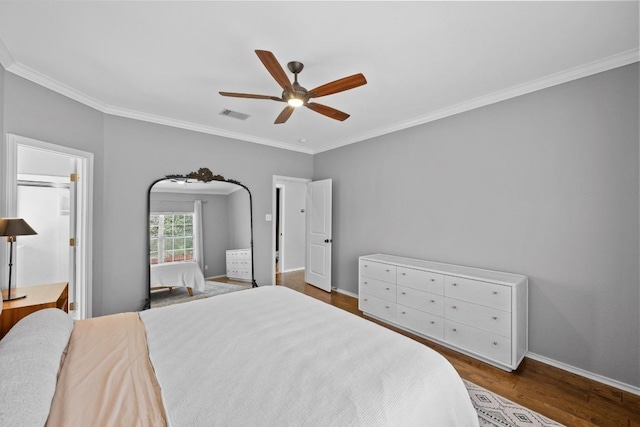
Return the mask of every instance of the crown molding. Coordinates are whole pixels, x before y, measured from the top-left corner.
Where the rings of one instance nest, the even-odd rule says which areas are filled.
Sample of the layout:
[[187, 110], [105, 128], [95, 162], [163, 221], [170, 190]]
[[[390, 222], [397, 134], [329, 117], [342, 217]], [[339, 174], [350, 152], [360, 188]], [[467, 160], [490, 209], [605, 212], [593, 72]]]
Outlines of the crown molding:
[[106, 105], [100, 101], [66, 85], [52, 78], [30, 68], [14, 61], [14, 64], [7, 68], [6, 70], [18, 76], [26, 79], [46, 88], [63, 95], [71, 99], [91, 107], [100, 111], [104, 111]]
[[[5, 69], [10, 72], [35, 83], [106, 114], [138, 120], [203, 133], [239, 140], [300, 152], [307, 154], [313, 154], [310, 149], [303, 147], [297, 147], [277, 141], [229, 131], [185, 121], [109, 105], [100, 101], [19, 63], [14, 63]], [[1, 45], [0, 46], [0, 59], [2, 54]]]
[[12, 66], [15, 62], [14, 58], [13, 57], [8, 49], [2, 40], [0, 38], [0, 64], [6, 69], [7, 69]]
[[169, 118], [137, 111], [124, 109], [117, 107], [109, 106], [101, 110], [106, 114], [159, 124], [182, 129], [234, 139], [293, 151], [301, 152], [307, 154], [313, 154], [310, 149], [303, 147], [297, 147], [277, 141], [245, 134], [223, 130], [218, 128], [202, 125], [191, 122]]
[[551, 87], [581, 78], [640, 61], [640, 50], [636, 48], [616, 55], [546, 76], [532, 81], [479, 97], [406, 121], [368, 132], [359, 134], [324, 147], [312, 153], [315, 154], [398, 131], [417, 126], [492, 104]]
[[314, 150], [310, 148], [301, 147], [278, 141], [230, 131], [190, 122], [109, 105], [55, 80], [15, 61], [0, 38], [0, 63], [8, 71], [106, 114], [154, 123], [187, 130], [255, 143], [307, 154], [316, 154], [424, 124], [492, 104], [602, 72], [640, 61], [640, 52], [637, 48], [580, 66], [576, 67], [467, 101], [412, 119], [368, 132], [361, 133]]

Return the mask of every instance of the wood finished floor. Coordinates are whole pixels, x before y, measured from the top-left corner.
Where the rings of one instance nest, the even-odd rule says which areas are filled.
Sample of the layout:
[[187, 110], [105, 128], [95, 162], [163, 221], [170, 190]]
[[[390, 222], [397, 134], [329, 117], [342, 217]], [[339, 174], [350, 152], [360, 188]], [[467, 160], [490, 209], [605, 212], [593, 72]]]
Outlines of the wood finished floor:
[[[568, 426], [573, 427], [591, 426], [640, 427], [640, 396], [599, 383], [528, 358], [524, 360], [516, 371], [509, 373], [409, 333], [379, 322], [375, 322], [411, 338], [437, 351], [449, 360], [457, 370], [461, 377]], [[358, 310], [357, 299], [337, 292], [327, 293], [305, 283], [303, 270], [296, 272], [277, 274], [277, 284], [288, 287], [362, 317], [362, 312]]]

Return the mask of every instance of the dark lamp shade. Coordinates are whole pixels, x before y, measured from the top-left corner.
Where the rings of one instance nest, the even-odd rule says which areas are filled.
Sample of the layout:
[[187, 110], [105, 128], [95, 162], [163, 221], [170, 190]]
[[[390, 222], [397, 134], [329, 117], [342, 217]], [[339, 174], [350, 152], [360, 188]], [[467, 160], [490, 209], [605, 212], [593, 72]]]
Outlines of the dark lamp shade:
[[0, 236], [12, 236], [29, 235], [33, 235], [38, 234], [21, 218], [0, 218]]

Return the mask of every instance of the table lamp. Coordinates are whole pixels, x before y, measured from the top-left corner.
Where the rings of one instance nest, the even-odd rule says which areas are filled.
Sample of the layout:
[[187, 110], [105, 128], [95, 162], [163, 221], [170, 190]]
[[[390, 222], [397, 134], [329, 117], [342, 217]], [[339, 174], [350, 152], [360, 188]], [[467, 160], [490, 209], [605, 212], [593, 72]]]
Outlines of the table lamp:
[[33, 235], [38, 234], [21, 218], [0, 218], [0, 236], [6, 236], [7, 240], [10, 244], [9, 267], [9, 278], [8, 289], [6, 297], [3, 294], [3, 301], [9, 301], [26, 297], [26, 294], [12, 295], [11, 290], [12, 269], [13, 261], [13, 243], [16, 239], [16, 236], [23, 235]]

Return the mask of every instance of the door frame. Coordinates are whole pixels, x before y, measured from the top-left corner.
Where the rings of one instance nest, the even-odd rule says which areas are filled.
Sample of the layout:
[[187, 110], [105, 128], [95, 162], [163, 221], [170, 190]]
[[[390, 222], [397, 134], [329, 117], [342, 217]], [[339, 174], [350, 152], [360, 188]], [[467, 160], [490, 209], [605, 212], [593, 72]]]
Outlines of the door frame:
[[273, 220], [275, 228], [275, 241], [277, 249], [274, 253], [277, 252], [278, 262], [280, 267], [279, 272], [283, 272], [282, 266], [284, 265], [284, 257], [286, 253], [285, 246], [284, 232], [284, 222], [285, 196], [286, 186], [280, 182], [276, 184], [276, 212], [273, 217]]
[[[305, 183], [312, 182], [312, 179], [273, 175], [272, 180], [272, 212], [271, 216], [272, 220], [271, 245], [271, 277], [275, 286], [276, 282], [276, 271], [275, 267], [276, 247], [276, 240], [279, 236], [276, 236], [276, 222], [278, 219], [276, 215], [276, 195], [277, 187], [282, 187], [283, 183], [285, 186], [287, 182], [296, 182]], [[281, 198], [280, 202], [283, 206], [286, 202], [286, 200], [282, 200], [286, 190], [286, 188], [281, 191]], [[284, 222], [286, 218], [284, 220], [281, 224], [281, 232], [284, 228]], [[280, 260], [282, 260], [282, 253], [280, 255]], [[282, 245], [279, 249], [282, 251]]]
[[[77, 294], [80, 301], [78, 315], [79, 319], [92, 318], [92, 278], [93, 218], [93, 186], [94, 154], [87, 152], [30, 138], [13, 134], [6, 134], [5, 155], [5, 217], [15, 217], [17, 210], [17, 158], [19, 146], [24, 146], [76, 158], [78, 162], [78, 173], [80, 177], [77, 188], [78, 213], [76, 217], [77, 227], [76, 237], [80, 244], [76, 256], [76, 278]], [[5, 277], [8, 273], [7, 269], [9, 256], [7, 249], [2, 245], [5, 262], [0, 263], [0, 277]]]

